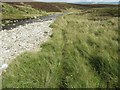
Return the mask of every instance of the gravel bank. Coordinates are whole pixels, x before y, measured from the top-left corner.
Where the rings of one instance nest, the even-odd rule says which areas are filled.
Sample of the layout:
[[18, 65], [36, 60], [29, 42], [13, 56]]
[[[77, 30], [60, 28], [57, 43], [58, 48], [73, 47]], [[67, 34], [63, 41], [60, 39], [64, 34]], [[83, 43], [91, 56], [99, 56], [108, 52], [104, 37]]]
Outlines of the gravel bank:
[[0, 67], [3, 67], [1, 66], [10, 62], [10, 61], [23, 52], [27, 51], [36, 50], [42, 43], [47, 41], [49, 37], [52, 33], [52, 29], [49, 27], [52, 22], [53, 24], [54, 20], [48, 20], [50, 21], [36, 22], [32, 23], [24, 25], [25, 26], [19, 26], [11, 30], [4, 30], [0, 31]]

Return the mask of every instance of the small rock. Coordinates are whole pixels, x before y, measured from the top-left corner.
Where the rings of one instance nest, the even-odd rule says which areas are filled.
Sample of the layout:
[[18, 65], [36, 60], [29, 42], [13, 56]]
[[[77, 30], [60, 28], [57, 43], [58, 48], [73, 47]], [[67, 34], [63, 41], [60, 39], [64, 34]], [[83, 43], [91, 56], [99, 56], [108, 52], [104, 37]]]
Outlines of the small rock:
[[5, 70], [8, 66], [8, 64], [3, 64], [1, 67], [1, 69]]

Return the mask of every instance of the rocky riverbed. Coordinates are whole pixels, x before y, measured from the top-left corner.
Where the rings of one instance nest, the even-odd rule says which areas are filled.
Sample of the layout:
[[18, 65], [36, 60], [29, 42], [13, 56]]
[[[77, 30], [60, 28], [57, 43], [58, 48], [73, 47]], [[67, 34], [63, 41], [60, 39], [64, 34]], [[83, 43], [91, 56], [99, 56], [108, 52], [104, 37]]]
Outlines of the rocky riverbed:
[[23, 26], [19, 26], [11, 30], [1, 30], [0, 33], [0, 67], [5, 68], [1, 66], [5, 65], [3, 66], [7, 67], [6, 64], [7, 64], [13, 59], [20, 54], [26, 51], [29, 51], [38, 49], [43, 42], [46, 42], [52, 33], [52, 29], [49, 27], [52, 22], [53, 24], [54, 20], [55, 19], [47, 21], [39, 22], [35, 22], [27, 24]]

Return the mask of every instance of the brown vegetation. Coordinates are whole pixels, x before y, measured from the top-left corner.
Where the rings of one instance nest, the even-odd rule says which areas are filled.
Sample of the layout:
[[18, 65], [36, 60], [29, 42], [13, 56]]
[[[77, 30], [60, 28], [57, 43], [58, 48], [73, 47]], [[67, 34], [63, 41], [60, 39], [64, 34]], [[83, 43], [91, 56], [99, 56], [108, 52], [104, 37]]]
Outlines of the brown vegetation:
[[[23, 2], [26, 4], [30, 5], [34, 8], [40, 10], [44, 10], [48, 12], [60, 12], [60, 11], [65, 9], [68, 8], [76, 8], [77, 9], [84, 8], [82, 9], [87, 8], [95, 8], [110, 7], [118, 7], [118, 5], [112, 5], [108, 4], [110, 5], [106, 4], [108, 5], [104, 4], [83, 4], [85, 5], [81, 4], [77, 4], [63, 3], [52, 3], [38, 2]], [[9, 2], [9, 4], [13, 5], [13, 6], [22, 4], [23, 3], [16, 2], [12, 3], [14, 2]]]

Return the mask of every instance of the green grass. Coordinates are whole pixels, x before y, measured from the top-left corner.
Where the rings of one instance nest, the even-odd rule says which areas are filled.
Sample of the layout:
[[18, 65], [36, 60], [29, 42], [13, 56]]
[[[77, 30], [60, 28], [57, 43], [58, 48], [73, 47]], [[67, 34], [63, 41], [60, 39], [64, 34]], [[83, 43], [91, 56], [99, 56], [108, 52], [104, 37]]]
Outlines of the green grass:
[[[118, 75], [119, 77], [118, 68], [119, 64], [118, 63], [118, 43], [119, 39], [118, 34], [118, 18], [116, 17], [108, 16], [106, 20], [102, 19], [95, 20], [89, 19], [91, 16], [90, 14], [86, 14], [82, 15], [78, 13], [74, 13], [76, 14], [66, 15], [61, 17], [56, 20], [51, 26], [53, 29], [53, 34], [48, 42], [42, 45], [42, 50], [37, 52], [29, 53], [31, 52], [26, 52], [17, 57], [10, 65], [5, 73], [3, 73], [3, 88], [11, 88], [15, 87], [20, 88], [31, 88], [29, 87], [42, 88], [94, 88], [108, 88], [106, 87], [113, 88], [120, 87], [118, 83]], [[100, 19], [103, 16], [99, 16]]]
[[46, 11], [40, 10], [35, 9], [30, 6], [31, 5], [23, 4], [13, 6], [7, 3], [2, 3], [2, 24], [3, 26], [9, 24], [10, 22], [10, 20], [17, 19], [22, 19], [33, 18], [43, 16], [49, 15], [48, 14]]
[[42, 16], [43, 14], [47, 14], [47, 12], [40, 10], [35, 9], [33, 8], [29, 5], [25, 4], [12, 6], [12, 5], [6, 3], [2, 3], [2, 11], [3, 9], [2, 15], [2, 19], [20, 19], [33, 17], [37, 15], [38, 16]]

